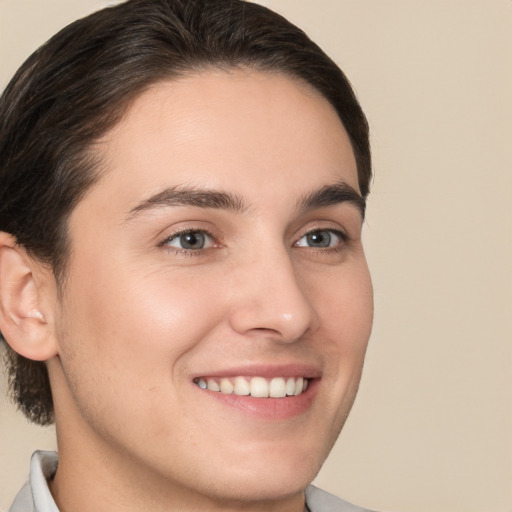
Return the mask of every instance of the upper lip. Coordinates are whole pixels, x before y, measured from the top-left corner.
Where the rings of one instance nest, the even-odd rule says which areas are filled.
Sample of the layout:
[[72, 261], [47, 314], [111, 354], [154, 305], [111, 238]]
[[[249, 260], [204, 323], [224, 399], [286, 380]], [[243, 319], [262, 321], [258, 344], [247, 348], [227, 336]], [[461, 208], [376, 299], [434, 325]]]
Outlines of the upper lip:
[[281, 377], [303, 377], [312, 379], [321, 377], [321, 372], [318, 367], [310, 364], [294, 363], [289, 364], [283, 364], [277, 365], [273, 364], [254, 364], [236, 367], [231, 367], [223, 369], [207, 370], [201, 373], [193, 374], [192, 379], [203, 377], [218, 378], [233, 378], [238, 376], [251, 377], [262, 377], [266, 378]]

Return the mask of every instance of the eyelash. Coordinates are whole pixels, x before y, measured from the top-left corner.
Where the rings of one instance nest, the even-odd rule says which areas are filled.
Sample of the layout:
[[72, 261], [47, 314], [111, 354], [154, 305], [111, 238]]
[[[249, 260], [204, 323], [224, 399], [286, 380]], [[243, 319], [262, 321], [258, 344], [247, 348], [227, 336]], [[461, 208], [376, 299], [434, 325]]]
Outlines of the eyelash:
[[298, 245], [301, 240], [315, 234], [322, 233], [328, 233], [332, 236], [335, 235], [335, 237], [339, 238], [339, 242], [333, 247], [309, 247], [309, 249], [319, 252], [326, 253], [333, 252], [337, 252], [341, 251], [346, 244], [350, 242], [349, 236], [345, 233], [343, 231], [331, 228], [316, 228], [310, 230], [302, 235], [294, 244], [295, 247], [304, 247], [299, 245]]
[[165, 247], [169, 253], [175, 253], [176, 255], [191, 256], [199, 256], [211, 247], [196, 249], [188, 249], [170, 246], [166, 245], [172, 241], [178, 239], [183, 236], [189, 234], [196, 234], [200, 233], [205, 235], [213, 241], [213, 248], [215, 245], [214, 236], [208, 230], [204, 229], [185, 229], [178, 231], [167, 237], [160, 243], [157, 245], [160, 247]]
[[[209, 249], [214, 248], [216, 244], [214, 235], [206, 229], [184, 229], [174, 233], [166, 238], [157, 245], [160, 247], [165, 247], [169, 253], [173, 253], [184, 256], [199, 256]], [[306, 247], [313, 251], [323, 253], [338, 252], [342, 250], [344, 246], [350, 242], [350, 237], [343, 231], [331, 228], [314, 228], [304, 233], [293, 245], [293, 247]], [[166, 244], [188, 234], [199, 234], [206, 235], [214, 244], [210, 247], [195, 249], [190, 249], [175, 247]], [[328, 233], [341, 239], [334, 247], [311, 247], [298, 245], [301, 240], [316, 233]]]

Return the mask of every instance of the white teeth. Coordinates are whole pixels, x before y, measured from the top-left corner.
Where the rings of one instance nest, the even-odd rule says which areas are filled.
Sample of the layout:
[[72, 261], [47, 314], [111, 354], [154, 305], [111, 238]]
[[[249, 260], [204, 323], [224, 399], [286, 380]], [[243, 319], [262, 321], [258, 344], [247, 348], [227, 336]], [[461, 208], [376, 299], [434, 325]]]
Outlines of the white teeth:
[[234, 380], [234, 394], [242, 396], [251, 394], [250, 393], [250, 385], [245, 378], [241, 377], [236, 377]]
[[266, 379], [261, 377], [255, 377], [251, 379], [251, 396], [261, 398], [265, 398], [269, 396], [269, 387], [268, 383]]
[[295, 392], [295, 379], [293, 378], [288, 378], [286, 382], [286, 394], [289, 396], [293, 396]]
[[207, 388], [212, 391], [220, 391], [220, 387], [218, 383], [214, 380], [212, 379], [208, 379], [207, 382]]
[[286, 386], [284, 378], [273, 378], [270, 383], [269, 392], [269, 396], [273, 398], [281, 398], [286, 396]]
[[295, 378], [275, 377], [269, 380], [263, 377], [259, 377], [247, 378], [241, 376], [233, 378], [223, 378], [219, 379], [209, 378], [200, 378], [195, 380], [195, 383], [202, 389], [241, 396], [251, 395], [252, 397], [263, 398], [283, 398], [287, 396], [296, 396], [301, 394], [307, 390], [309, 383], [308, 379], [301, 377]]
[[294, 395], [296, 396], [302, 393], [303, 389], [303, 379], [304, 378], [300, 377], [295, 381], [295, 388]]
[[227, 379], [222, 379], [220, 383], [220, 389], [221, 393], [225, 394], [229, 394], [233, 393], [234, 389], [234, 387], [232, 383]]

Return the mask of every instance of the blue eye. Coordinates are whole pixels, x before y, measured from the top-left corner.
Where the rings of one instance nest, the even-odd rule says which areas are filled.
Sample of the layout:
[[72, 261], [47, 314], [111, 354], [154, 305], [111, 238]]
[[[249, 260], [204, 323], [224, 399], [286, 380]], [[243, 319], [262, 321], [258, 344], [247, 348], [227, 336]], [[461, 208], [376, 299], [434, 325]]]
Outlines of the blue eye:
[[295, 246], [302, 247], [307, 247], [324, 249], [325, 248], [333, 248], [339, 245], [344, 240], [344, 236], [340, 231], [323, 229], [324, 230], [317, 230], [309, 232], [296, 242]]
[[196, 230], [194, 231], [188, 231], [177, 234], [167, 239], [163, 245], [180, 249], [194, 251], [211, 247], [213, 243], [212, 237], [204, 231]]

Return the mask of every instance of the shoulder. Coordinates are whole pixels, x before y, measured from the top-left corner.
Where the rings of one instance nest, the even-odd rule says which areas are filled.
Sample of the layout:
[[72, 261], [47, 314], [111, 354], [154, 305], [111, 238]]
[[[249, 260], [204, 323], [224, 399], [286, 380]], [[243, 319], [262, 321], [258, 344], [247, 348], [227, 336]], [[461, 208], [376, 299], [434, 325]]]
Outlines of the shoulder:
[[367, 509], [354, 505], [341, 499], [334, 495], [320, 489], [312, 485], [310, 485], [306, 490], [306, 500], [307, 506], [310, 512], [372, 512]]

